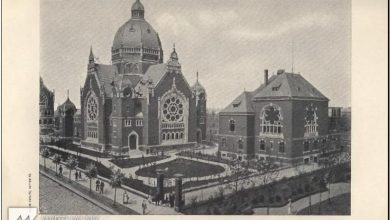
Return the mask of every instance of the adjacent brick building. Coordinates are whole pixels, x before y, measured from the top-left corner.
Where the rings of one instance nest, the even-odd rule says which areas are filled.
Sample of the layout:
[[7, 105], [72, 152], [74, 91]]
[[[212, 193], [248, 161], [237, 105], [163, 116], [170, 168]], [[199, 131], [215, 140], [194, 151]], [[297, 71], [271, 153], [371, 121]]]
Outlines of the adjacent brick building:
[[328, 130], [328, 104], [329, 100], [319, 91], [299, 74], [292, 73], [288, 73], [283, 70], [279, 70], [276, 75], [268, 78], [268, 70], [265, 70], [264, 77], [264, 83], [254, 91], [249, 92], [245, 91], [241, 94], [219, 114], [219, 150], [223, 157], [236, 158], [242, 160], [252, 158], [256, 158], [262, 160], [273, 160], [286, 163], [305, 162], [316, 161], [323, 150], [329, 150], [334, 149], [340, 138], [330, 136]]

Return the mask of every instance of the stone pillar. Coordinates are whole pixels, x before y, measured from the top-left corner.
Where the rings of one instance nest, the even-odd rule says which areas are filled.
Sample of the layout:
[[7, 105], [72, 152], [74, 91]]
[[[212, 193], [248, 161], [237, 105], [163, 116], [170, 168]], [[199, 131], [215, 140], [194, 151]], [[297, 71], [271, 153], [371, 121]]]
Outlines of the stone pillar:
[[180, 212], [182, 207], [184, 204], [184, 202], [182, 198], [183, 197], [182, 192], [182, 181], [183, 175], [181, 174], [176, 174], [174, 175], [175, 179], [175, 211]]
[[162, 169], [158, 169], [156, 170], [157, 176], [157, 197], [155, 197], [159, 200], [162, 200], [164, 197], [164, 171]]

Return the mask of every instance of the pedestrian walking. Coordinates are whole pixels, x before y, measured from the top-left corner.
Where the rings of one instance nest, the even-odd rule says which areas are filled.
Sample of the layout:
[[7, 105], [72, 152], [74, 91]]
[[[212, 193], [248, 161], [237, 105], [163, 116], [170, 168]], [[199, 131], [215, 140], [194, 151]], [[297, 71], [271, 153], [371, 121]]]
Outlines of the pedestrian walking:
[[78, 172], [76, 170], [75, 175], [75, 180], [78, 181]]
[[104, 192], [104, 185], [105, 185], [103, 181], [101, 181], [100, 186], [100, 194], [103, 194]]
[[146, 214], [147, 204], [145, 200], [143, 200], [142, 205], [143, 215], [145, 215]]
[[80, 181], [82, 178], [82, 172], [81, 171], [77, 171], [79, 172], [79, 176], [78, 174]]
[[62, 173], [63, 169], [61, 164], [59, 167], [59, 173], [61, 177], [62, 175]]
[[128, 196], [126, 191], [124, 191], [123, 196], [123, 204], [128, 204]]
[[100, 181], [98, 178], [96, 181], [96, 187], [95, 189], [98, 193], [100, 190]]
[[288, 214], [291, 215], [292, 213], [292, 201], [290, 197], [288, 200]]

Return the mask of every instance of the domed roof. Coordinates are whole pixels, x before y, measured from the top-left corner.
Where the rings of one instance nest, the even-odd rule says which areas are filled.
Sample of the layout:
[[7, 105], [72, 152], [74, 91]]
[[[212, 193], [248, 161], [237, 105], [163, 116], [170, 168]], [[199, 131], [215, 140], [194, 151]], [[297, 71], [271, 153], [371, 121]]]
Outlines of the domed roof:
[[198, 74], [197, 72], [197, 76], [196, 83], [192, 86], [192, 90], [195, 92], [197, 93], [195, 94], [206, 94], [206, 90], [205, 89], [200, 83], [198, 79]]
[[114, 38], [113, 45], [113, 50], [121, 48], [142, 48], [140, 47], [151, 49], [160, 50], [159, 37], [157, 33], [149, 23], [144, 20], [137, 20], [131, 19], [120, 27], [116, 34]]
[[159, 37], [157, 33], [154, 29], [144, 18], [144, 7], [141, 2], [138, 0], [132, 5], [132, 16], [130, 20], [129, 20], [119, 28], [115, 35], [112, 48], [114, 50], [121, 48], [141, 48], [141, 47], [149, 49], [161, 50], [161, 45]]
[[205, 95], [206, 91], [205, 88], [198, 82], [200, 81], [197, 81], [192, 88], [192, 90], [196, 92], [198, 94], [204, 93]]
[[59, 110], [63, 112], [67, 112], [69, 110], [75, 111], [77, 110], [75, 105], [74, 104], [69, 98], [69, 96], [66, 101], [61, 105], [58, 108]]

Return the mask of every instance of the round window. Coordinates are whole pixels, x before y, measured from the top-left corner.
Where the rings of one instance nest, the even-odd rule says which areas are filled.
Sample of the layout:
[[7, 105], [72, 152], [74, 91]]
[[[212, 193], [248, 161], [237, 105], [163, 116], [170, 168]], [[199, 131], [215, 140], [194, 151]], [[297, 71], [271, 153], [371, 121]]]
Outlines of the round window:
[[163, 107], [162, 112], [165, 120], [171, 122], [177, 122], [181, 120], [182, 120], [183, 114], [184, 112], [183, 107], [183, 103], [181, 99], [177, 97], [171, 97], [167, 99], [163, 105]]

